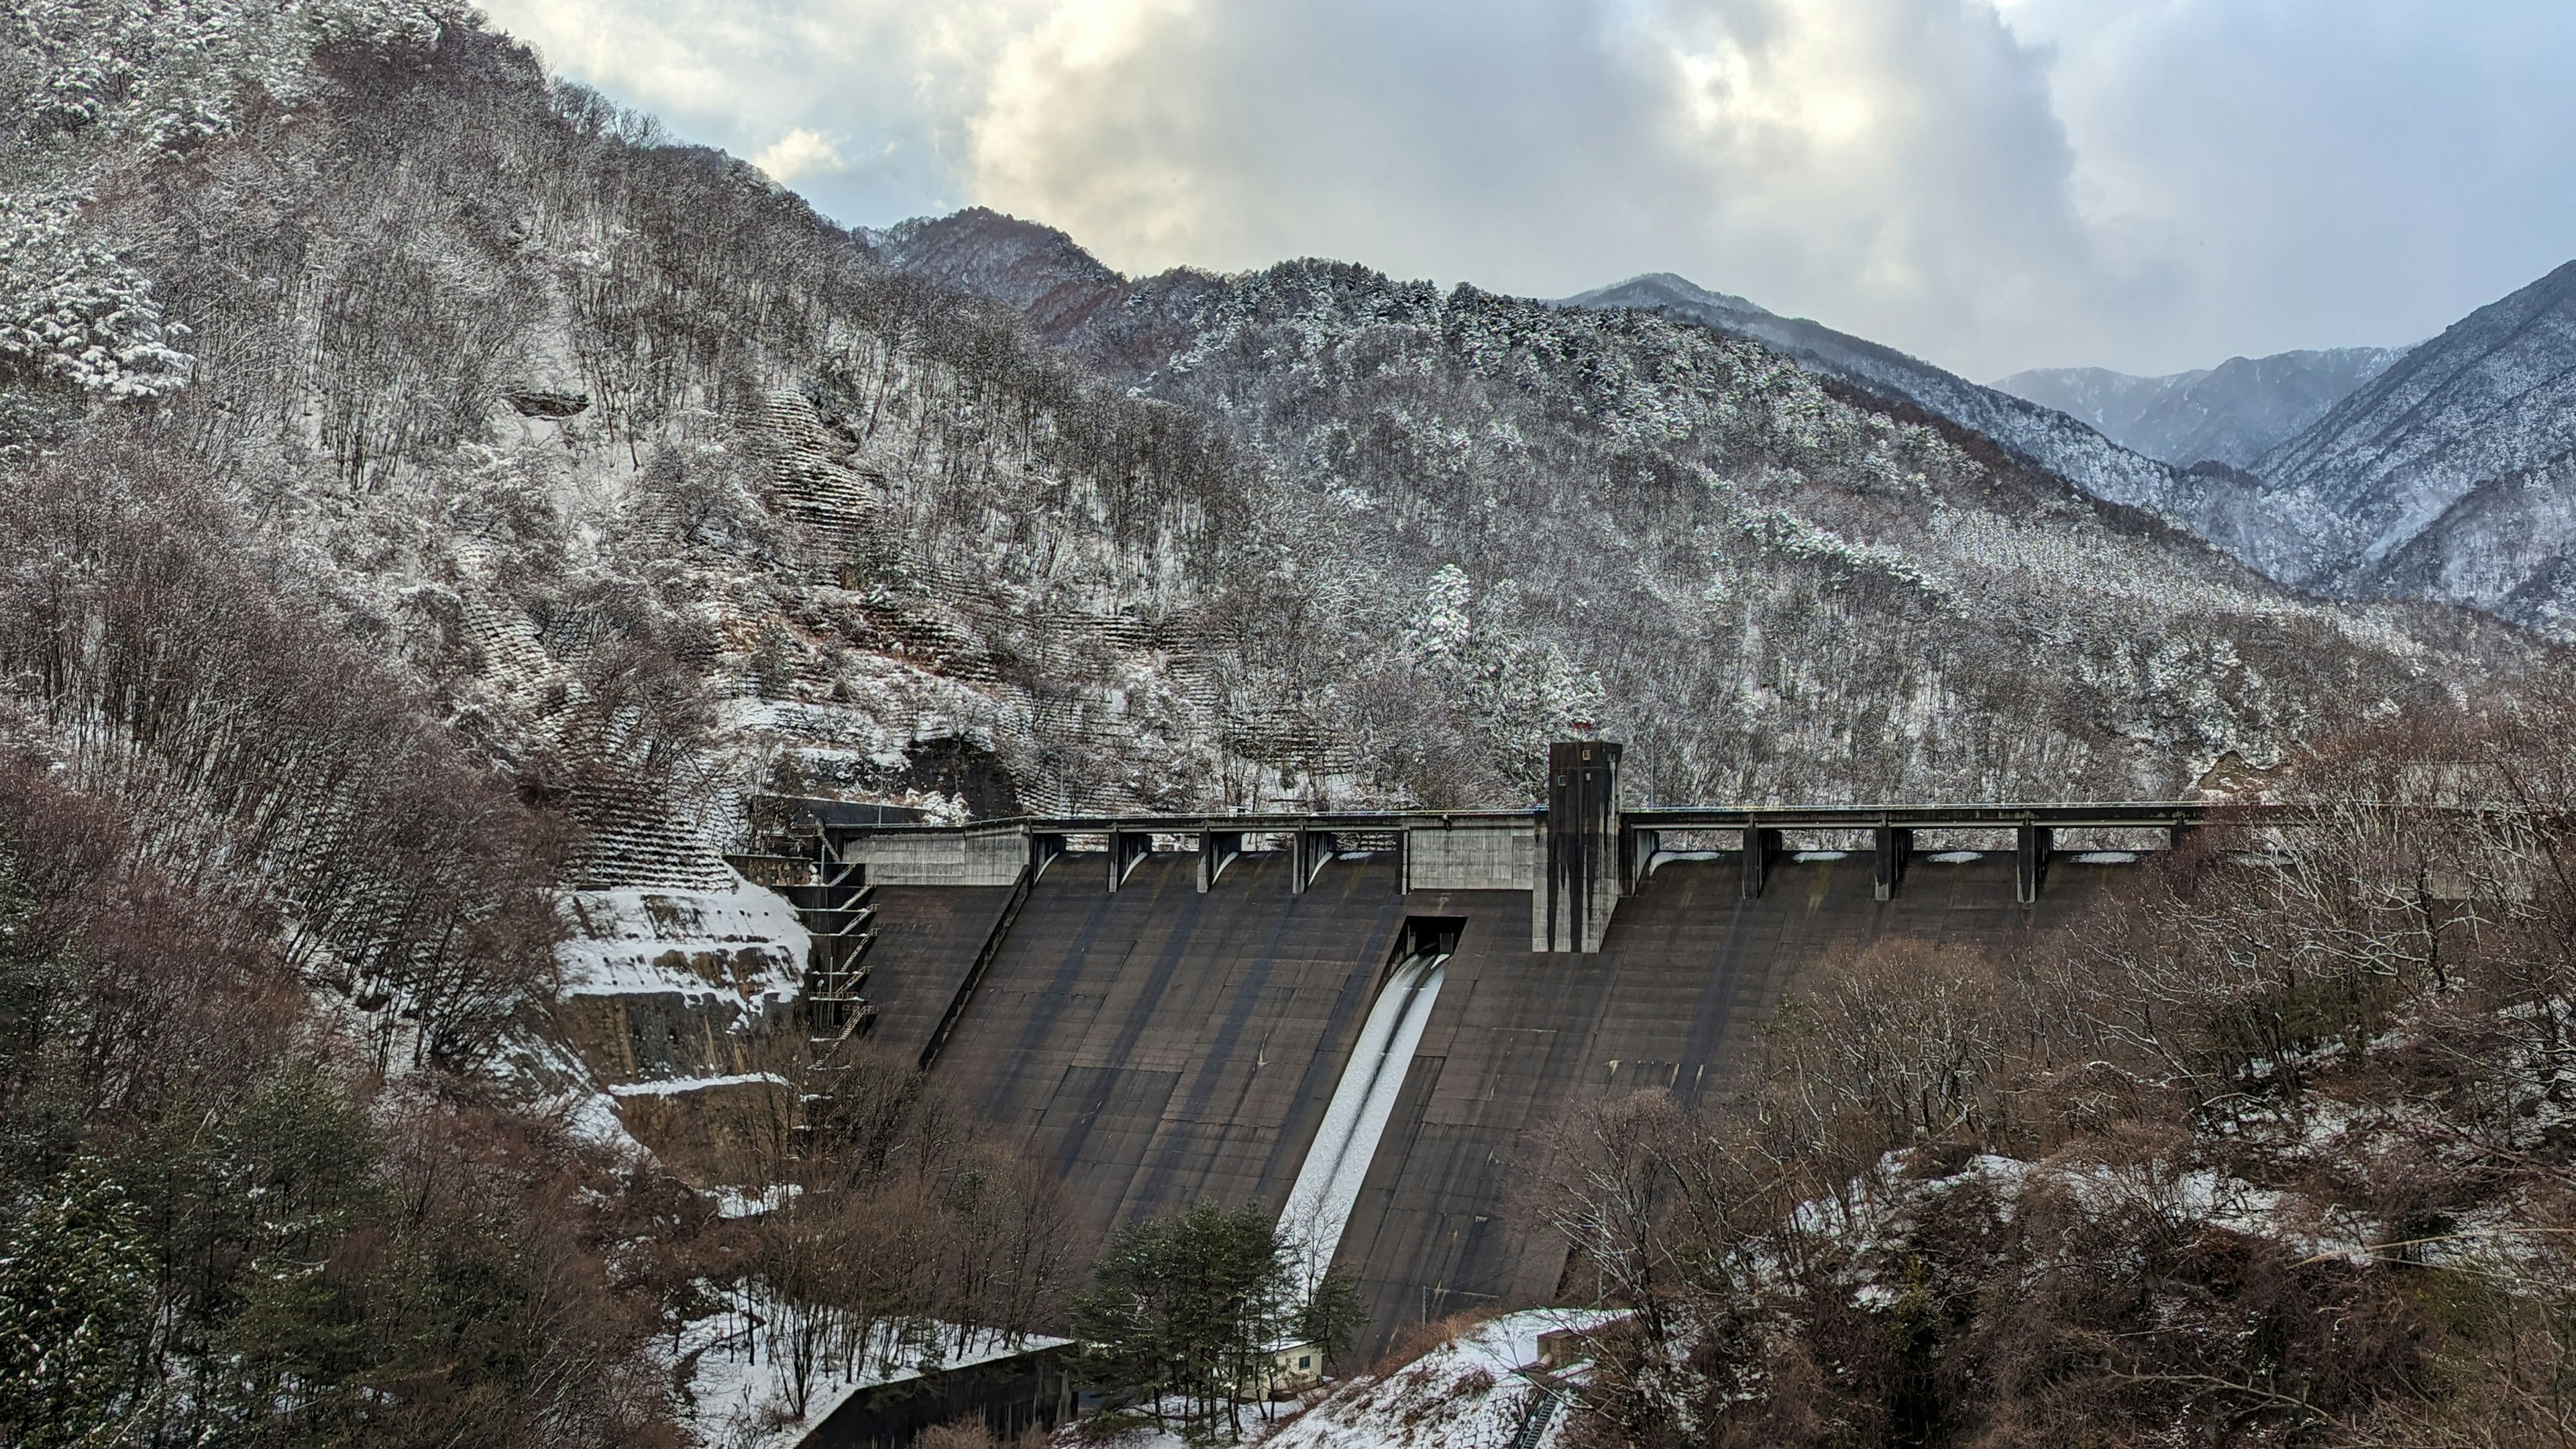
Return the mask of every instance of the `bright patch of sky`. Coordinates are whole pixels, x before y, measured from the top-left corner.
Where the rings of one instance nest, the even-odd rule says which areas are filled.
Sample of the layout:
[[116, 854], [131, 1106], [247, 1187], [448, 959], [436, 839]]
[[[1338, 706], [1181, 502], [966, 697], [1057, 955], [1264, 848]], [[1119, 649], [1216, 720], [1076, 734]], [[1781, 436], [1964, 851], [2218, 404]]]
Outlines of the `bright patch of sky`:
[[1665, 271], [1897, 346], [1982, 379], [2027, 366], [2093, 364], [2154, 373], [2297, 347], [2411, 342], [2576, 255], [2576, 88], [2564, 84], [2576, 9], [2564, 0], [1303, 0], [486, 0], [489, 13], [561, 71], [662, 117], [676, 134], [745, 155], [843, 223], [872, 226], [977, 203], [1061, 227], [1115, 268], [1140, 274], [1183, 263], [1234, 271], [1307, 254], [1527, 295], [1565, 295], [1646, 271]]

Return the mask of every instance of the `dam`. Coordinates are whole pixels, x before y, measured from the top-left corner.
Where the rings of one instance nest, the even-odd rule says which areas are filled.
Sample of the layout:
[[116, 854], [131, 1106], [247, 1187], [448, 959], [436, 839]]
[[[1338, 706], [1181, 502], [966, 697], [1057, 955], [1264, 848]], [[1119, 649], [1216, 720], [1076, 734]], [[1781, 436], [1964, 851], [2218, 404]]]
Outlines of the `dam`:
[[1617, 744], [1577, 740], [1551, 748], [1548, 801], [1526, 812], [1027, 818], [956, 826], [813, 819], [810, 836], [839, 873], [831, 954], [844, 1022], [917, 1059], [957, 1099], [1013, 1132], [1066, 1178], [1087, 1225], [1097, 1232], [1209, 1198], [1313, 1220], [1300, 1240], [1358, 1283], [1372, 1320], [1358, 1347], [1371, 1352], [1415, 1321], [1551, 1299], [1567, 1255], [1519, 1199], [1539, 1133], [1562, 1108], [1589, 1095], [1663, 1088], [1686, 1102], [1713, 1100], [1750, 1055], [1754, 1033], [1800, 976], [1893, 937], [2006, 951], [2070, 920], [2205, 818], [2212, 806], [2185, 804], [1620, 808]]

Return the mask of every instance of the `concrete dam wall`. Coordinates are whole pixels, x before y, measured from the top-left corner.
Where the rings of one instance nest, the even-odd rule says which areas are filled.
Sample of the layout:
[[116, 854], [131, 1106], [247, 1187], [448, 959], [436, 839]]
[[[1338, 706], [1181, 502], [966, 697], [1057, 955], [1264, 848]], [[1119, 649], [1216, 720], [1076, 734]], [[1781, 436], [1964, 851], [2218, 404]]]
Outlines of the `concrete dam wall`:
[[[928, 1060], [932, 1075], [1063, 1171], [1092, 1230], [1176, 1211], [1203, 1197], [1284, 1210], [1383, 987], [1403, 969], [1441, 959], [1412, 1047], [1388, 1109], [1337, 1235], [1334, 1264], [1358, 1280], [1373, 1316], [1364, 1350], [1416, 1322], [1476, 1306], [1546, 1301], [1562, 1278], [1566, 1250], [1516, 1206], [1537, 1130], [1583, 1095], [1665, 1087], [1687, 1100], [1710, 1097], [1746, 1058], [1750, 1037], [1802, 971], [1850, 957], [1886, 936], [2002, 948], [2063, 923], [2138, 869], [2121, 853], [2049, 856], [2050, 832], [2107, 823], [2172, 834], [2190, 807], [1978, 807], [1972, 812], [1599, 812], [1579, 831], [1563, 809], [1512, 816], [1037, 822], [964, 831], [900, 828], [851, 833], [833, 844], [877, 881], [867, 990], [876, 1038]], [[1919, 853], [1912, 838], [1956, 818], [2015, 848]], [[1784, 851], [1782, 832], [1830, 828], [1875, 850]]]

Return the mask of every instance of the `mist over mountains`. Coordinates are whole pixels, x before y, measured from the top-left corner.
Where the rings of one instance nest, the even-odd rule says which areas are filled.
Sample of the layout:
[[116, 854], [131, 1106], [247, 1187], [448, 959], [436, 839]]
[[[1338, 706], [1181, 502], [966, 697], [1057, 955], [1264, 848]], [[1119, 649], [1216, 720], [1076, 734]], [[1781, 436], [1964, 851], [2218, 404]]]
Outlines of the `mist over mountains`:
[[2216, 367], [2156, 377], [2137, 377], [2097, 368], [2036, 369], [1997, 380], [1995, 388], [2076, 417], [2123, 447], [2181, 467], [2210, 460], [2243, 470], [2315, 422], [2331, 407], [2402, 357], [2405, 349], [2342, 348], [2284, 353], [2258, 359], [2232, 358]]

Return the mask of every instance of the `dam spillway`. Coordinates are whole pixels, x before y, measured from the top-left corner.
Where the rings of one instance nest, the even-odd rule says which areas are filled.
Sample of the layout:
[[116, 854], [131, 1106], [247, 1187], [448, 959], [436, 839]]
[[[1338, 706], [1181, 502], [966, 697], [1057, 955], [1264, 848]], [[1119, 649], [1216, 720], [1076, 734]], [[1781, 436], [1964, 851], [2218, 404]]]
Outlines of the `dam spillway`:
[[[1442, 980], [1383, 1104], [1383, 1129], [1363, 1162], [1333, 1262], [1357, 1280], [1373, 1318], [1364, 1352], [1415, 1322], [1475, 1307], [1547, 1301], [1564, 1273], [1566, 1249], [1515, 1205], [1537, 1135], [1562, 1107], [1589, 1094], [1663, 1087], [1686, 1101], [1712, 1099], [1747, 1056], [1753, 1033], [1803, 971], [1849, 958], [1884, 937], [2003, 950], [2066, 922], [2136, 871], [2123, 853], [2051, 854], [2050, 830], [2121, 829], [2168, 839], [2198, 814], [2190, 805], [1966, 807], [1950, 811], [1606, 811], [1583, 833], [1541, 812], [1475, 815], [1107, 818], [835, 831], [830, 848], [867, 869], [876, 913], [868, 990], [876, 1040], [922, 1056], [956, 1099], [1014, 1132], [1066, 1178], [1092, 1231], [1177, 1211], [1202, 1198], [1286, 1212], [1391, 972], [1438, 954]], [[1988, 831], [1987, 850], [1914, 851], [1912, 832]], [[1825, 831], [1872, 849], [1795, 850], [1799, 831]]]
[[1386, 1127], [1445, 978], [1446, 953], [1415, 955], [1399, 965], [1380, 991], [1283, 1208], [1281, 1220], [1297, 1250], [1301, 1280], [1312, 1284], [1329, 1270]]

